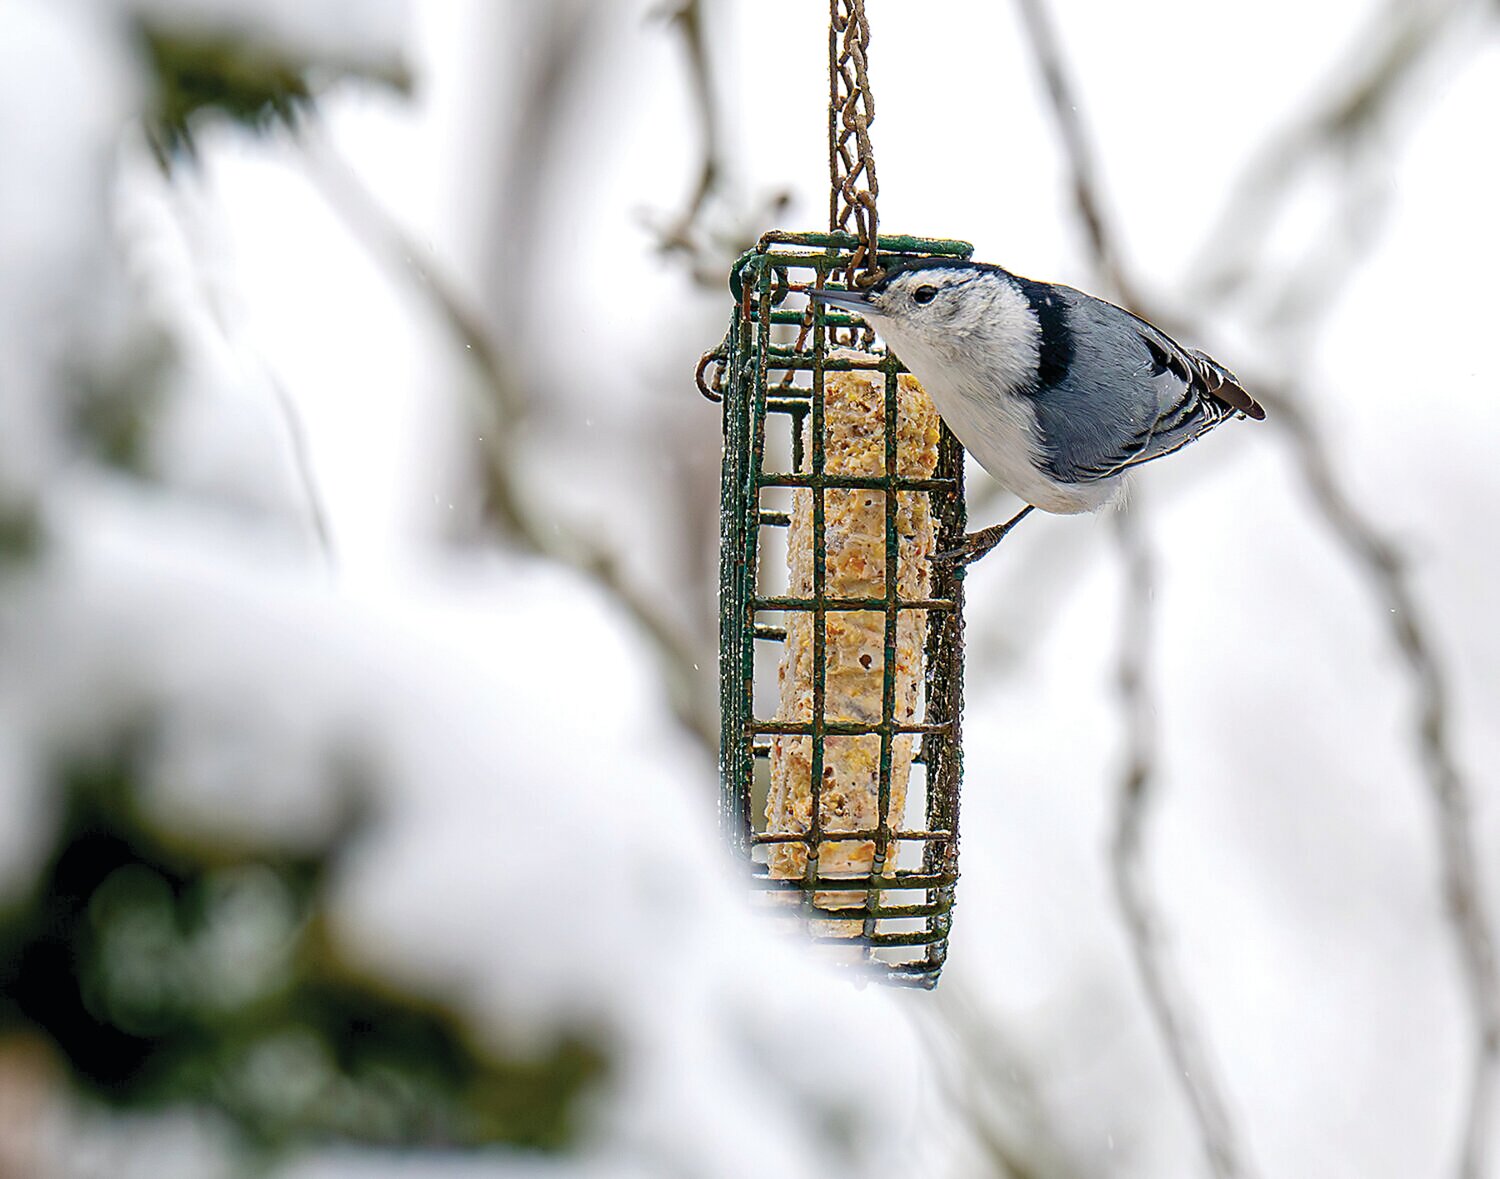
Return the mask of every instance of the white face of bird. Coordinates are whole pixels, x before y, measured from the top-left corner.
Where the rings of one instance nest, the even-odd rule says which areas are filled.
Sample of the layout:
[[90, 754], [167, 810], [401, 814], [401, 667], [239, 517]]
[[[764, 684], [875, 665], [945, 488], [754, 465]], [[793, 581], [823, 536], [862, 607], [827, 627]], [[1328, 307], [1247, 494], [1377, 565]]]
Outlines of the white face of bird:
[[1008, 274], [992, 268], [950, 265], [899, 267], [864, 291], [814, 293], [817, 300], [859, 315], [874, 327], [903, 361], [928, 383], [942, 370], [956, 370], [976, 378], [984, 374], [1008, 387], [1021, 387], [1035, 372], [1039, 349], [1040, 325], [1027, 299]]

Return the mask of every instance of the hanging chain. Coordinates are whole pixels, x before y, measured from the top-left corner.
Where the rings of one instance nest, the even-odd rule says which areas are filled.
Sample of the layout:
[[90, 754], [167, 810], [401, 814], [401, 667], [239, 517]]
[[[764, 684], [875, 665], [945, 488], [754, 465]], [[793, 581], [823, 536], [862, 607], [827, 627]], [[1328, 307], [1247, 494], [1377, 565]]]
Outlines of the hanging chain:
[[[828, 133], [830, 184], [829, 230], [853, 232], [859, 240], [844, 274], [850, 287], [867, 287], [883, 274], [878, 262], [877, 176], [869, 128], [876, 115], [868, 78], [868, 50], [870, 31], [863, 0], [830, 0]], [[701, 358], [695, 380], [701, 393], [710, 400], [721, 401], [721, 388], [726, 341]], [[793, 350], [804, 351], [814, 321], [813, 306], [808, 306]], [[849, 344], [862, 335], [867, 345], [873, 342], [873, 333], [867, 326], [849, 329]], [[790, 368], [782, 375], [782, 387], [790, 386], [795, 374]]]
[[860, 239], [848, 269], [850, 286], [868, 286], [881, 274], [877, 259], [877, 210], [878, 183], [869, 128], [876, 114], [869, 84], [867, 55], [870, 33], [863, 0], [830, 0], [829, 58], [830, 96], [828, 119], [830, 181], [830, 230], [855, 232]]

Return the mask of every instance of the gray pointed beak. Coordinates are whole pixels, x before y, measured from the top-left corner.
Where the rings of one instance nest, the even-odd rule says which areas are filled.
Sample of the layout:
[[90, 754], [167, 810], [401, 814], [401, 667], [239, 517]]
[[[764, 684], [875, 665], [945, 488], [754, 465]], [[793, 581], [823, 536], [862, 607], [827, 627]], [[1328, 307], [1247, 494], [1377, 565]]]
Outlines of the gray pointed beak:
[[855, 291], [817, 290], [808, 292], [811, 299], [848, 312], [863, 315], [868, 314], [872, 309], [864, 293]]

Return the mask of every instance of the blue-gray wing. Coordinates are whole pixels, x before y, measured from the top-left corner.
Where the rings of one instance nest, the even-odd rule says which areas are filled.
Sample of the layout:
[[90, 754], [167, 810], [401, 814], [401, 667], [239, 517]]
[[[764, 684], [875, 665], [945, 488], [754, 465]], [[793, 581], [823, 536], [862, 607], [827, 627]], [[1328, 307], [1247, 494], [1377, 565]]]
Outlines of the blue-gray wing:
[[1059, 288], [1066, 302], [1066, 330], [1070, 337], [1066, 370], [1057, 372], [1055, 382], [1037, 389], [1034, 400], [1049, 473], [1061, 482], [1081, 483], [1101, 480], [1181, 449], [1239, 412], [1260, 420], [1265, 411], [1246, 393], [1231, 372], [1201, 352], [1187, 350], [1160, 330], [1123, 309], [1068, 288]]

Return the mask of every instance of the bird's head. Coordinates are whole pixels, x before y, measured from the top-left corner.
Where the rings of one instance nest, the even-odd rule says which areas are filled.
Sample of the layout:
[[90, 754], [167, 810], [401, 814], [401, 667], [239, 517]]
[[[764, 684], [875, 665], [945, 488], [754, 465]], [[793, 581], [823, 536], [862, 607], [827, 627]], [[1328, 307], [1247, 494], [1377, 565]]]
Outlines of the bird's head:
[[951, 364], [970, 358], [1035, 356], [1038, 327], [1036, 318], [1015, 277], [999, 267], [952, 258], [906, 259], [892, 266], [875, 283], [861, 290], [809, 292], [814, 300], [858, 315], [875, 328], [900, 357], [920, 375], [923, 361]]

